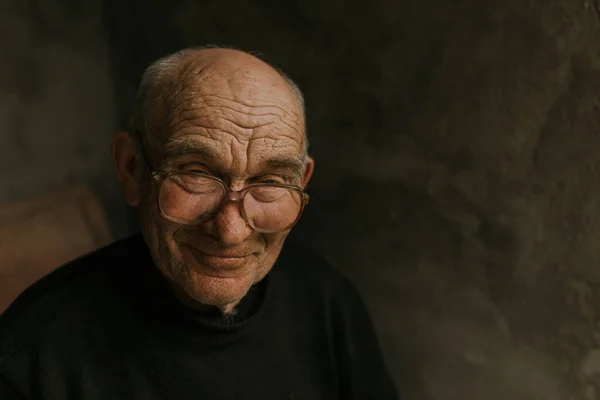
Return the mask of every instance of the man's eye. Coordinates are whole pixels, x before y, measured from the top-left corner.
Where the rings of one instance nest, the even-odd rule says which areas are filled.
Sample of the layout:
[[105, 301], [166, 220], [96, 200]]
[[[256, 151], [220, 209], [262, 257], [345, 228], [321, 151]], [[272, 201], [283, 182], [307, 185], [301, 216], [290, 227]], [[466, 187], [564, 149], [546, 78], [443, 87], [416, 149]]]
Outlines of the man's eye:
[[266, 184], [284, 184], [286, 180], [285, 179], [284, 177], [274, 176], [269, 176], [265, 177], [261, 177], [258, 181], [259, 183]]
[[185, 164], [183, 165], [178, 165], [177, 168], [179, 170], [185, 172], [201, 174], [206, 174], [204, 175], [210, 174], [210, 171], [205, 167], [201, 165], [195, 164]]

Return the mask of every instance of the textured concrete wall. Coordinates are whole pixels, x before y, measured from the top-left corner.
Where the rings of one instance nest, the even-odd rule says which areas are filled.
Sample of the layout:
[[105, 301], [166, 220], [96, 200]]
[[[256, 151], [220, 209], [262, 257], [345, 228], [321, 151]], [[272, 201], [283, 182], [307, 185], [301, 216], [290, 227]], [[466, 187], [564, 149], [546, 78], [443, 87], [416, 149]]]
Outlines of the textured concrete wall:
[[116, 126], [112, 86], [109, 74], [107, 42], [102, 25], [101, 1], [36, 0], [32, 1], [2, 0], [0, 4], [0, 183], [0, 203], [9, 203], [75, 184], [85, 184], [91, 186], [109, 210], [117, 233], [125, 231], [124, 208], [117, 198], [118, 189], [110, 167], [109, 140]]
[[[183, 1], [174, 6], [113, 5], [126, 19], [113, 12], [111, 22], [117, 75], [123, 84], [133, 79], [152, 56], [184, 45], [212, 43], [236, 45], [249, 50], [261, 50], [296, 79], [306, 92], [310, 133], [317, 167], [310, 206], [293, 238], [320, 249], [356, 281], [371, 306], [391, 368], [406, 398], [432, 400], [475, 400], [600, 399], [600, 273], [597, 265], [600, 254], [600, 165], [600, 91], [599, 18], [595, 1], [540, 0], [476, 1], [308, 1], [293, 4], [266, 0], [258, 2]], [[119, 98], [126, 104], [131, 92], [122, 91]], [[134, 54], [125, 65], [123, 54]], [[135, 13], [144, 17], [129, 23]], [[142, 42], [152, 49], [141, 51]]]
[[[595, 0], [419, 1], [252, 1], [105, 1], [105, 12], [119, 121], [123, 123], [142, 67], [153, 58], [184, 45], [216, 43], [263, 51], [298, 82], [306, 93], [310, 134], [317, 166], [306, 216], [293, 237], [319, 249], [355, 280], [371, 306], [391, 370], [406, 398], [429, 400], [590, 400], [600, 398], [600, 340], [599, 199], [600, 21]], [[106, 188], [106, 204], [117, 204], [105, 147], [113, 126], [104, 44], [98, 28], [99, 9], [71, 2], [11, 1], [2, 17], [0, 44], [2, 51], [0, 100], [2, 200], [18, 197], [64, 182], [90, 180]], [[122, 220], [118, 205], [110, 211], [115, 224]]]

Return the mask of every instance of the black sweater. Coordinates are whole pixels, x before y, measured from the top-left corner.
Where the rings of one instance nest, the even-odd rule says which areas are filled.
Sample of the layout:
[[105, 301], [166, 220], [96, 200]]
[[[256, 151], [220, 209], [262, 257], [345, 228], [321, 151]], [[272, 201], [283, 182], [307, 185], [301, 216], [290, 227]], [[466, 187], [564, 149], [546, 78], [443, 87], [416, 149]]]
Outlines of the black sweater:
[[262, 282], [251, 289], [234, 318], [197, 312], [181, 304], [171, 294], [157, 269], [141, 236], [138, 235], [115, 243], [60, 268], [32, 286], [14, 302], [0, 318], [0, 399], [88, 400], [153, 399], [216, 399], [298, 400], [337, 399], [396, 399], [395, 390], [382, 358], [369, 315], [357, 291], [319, 256], [305, 249], [286, 244], [274, 268]]

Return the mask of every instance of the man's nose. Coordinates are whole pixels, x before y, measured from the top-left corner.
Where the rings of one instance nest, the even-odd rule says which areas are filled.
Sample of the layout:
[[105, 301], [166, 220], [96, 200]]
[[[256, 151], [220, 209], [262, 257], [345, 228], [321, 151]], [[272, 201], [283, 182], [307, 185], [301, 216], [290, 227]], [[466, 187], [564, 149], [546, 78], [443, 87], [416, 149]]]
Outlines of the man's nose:
[[230, 200], [225, 203], [218, 212], [208, 223], [208, 227], [209, 233], [225, 247], [231, 247], [242, 243], [253, 233], [253, 229], [248, 225], [241, 214], [240, 208], [241, 204], [239, 202]]

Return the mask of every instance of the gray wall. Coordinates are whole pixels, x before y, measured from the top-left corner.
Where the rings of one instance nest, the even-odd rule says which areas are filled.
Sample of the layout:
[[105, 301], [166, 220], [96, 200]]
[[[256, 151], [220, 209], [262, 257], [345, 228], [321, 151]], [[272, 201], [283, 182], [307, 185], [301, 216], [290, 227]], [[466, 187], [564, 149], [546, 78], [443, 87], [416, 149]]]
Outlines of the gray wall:
[[[371, 307], [390, 367], [406, 399], [441, 400], [478, 400], [595, 399], [600, 397], [600, 274], [598, 269], [600, 229], [600, 130], [600, 20], [595, 1], [540, 0], [474, 1], [305, 1], [297, 3], [268, 0], [151, 2], [106, 0], [104, 6], [105, 42], [100, 29], [100, 8], [53, 0], [55, 6], [15, 6], [5, 19], [13, 40], [2, 37], [2, 83], [2, 170], [7, 187], [0, 195], [3, 200], [15, 199], [48, 187], [76, 180], [92, 181], [105, 198], [117, 236], [126, 232], [126, 215], [112, 183], [106, 144], [114, 128], [124, 123], [140, 72], [151, 59], [182, 46], [207, 43], [228, 44], [263, 52], [297, 81], [306, 93], [312, 150], [317, 163], [308, 211], [291, 238], [319, 249], [357, 283]], [[112, 89], [117, 111], [111, 110]], [[27, 173], [7, 172], [19, 168]]]
[[112, 83], [110, 78], [109, 57], [106, 37], [102, 25], [102, 4], [98, 1], [77, 2], [54, 0], [25, 1], [17, 0], [2, 0], [0, 7], [0, 180], [0, 203], [8, 203], [76, 184], [91, 185], [106, 206], [116, 235], [123, 235], [127, 228], [125, 210], [118, 196], [118, 190], [110, 165], [110, 138], [116, 126]]

